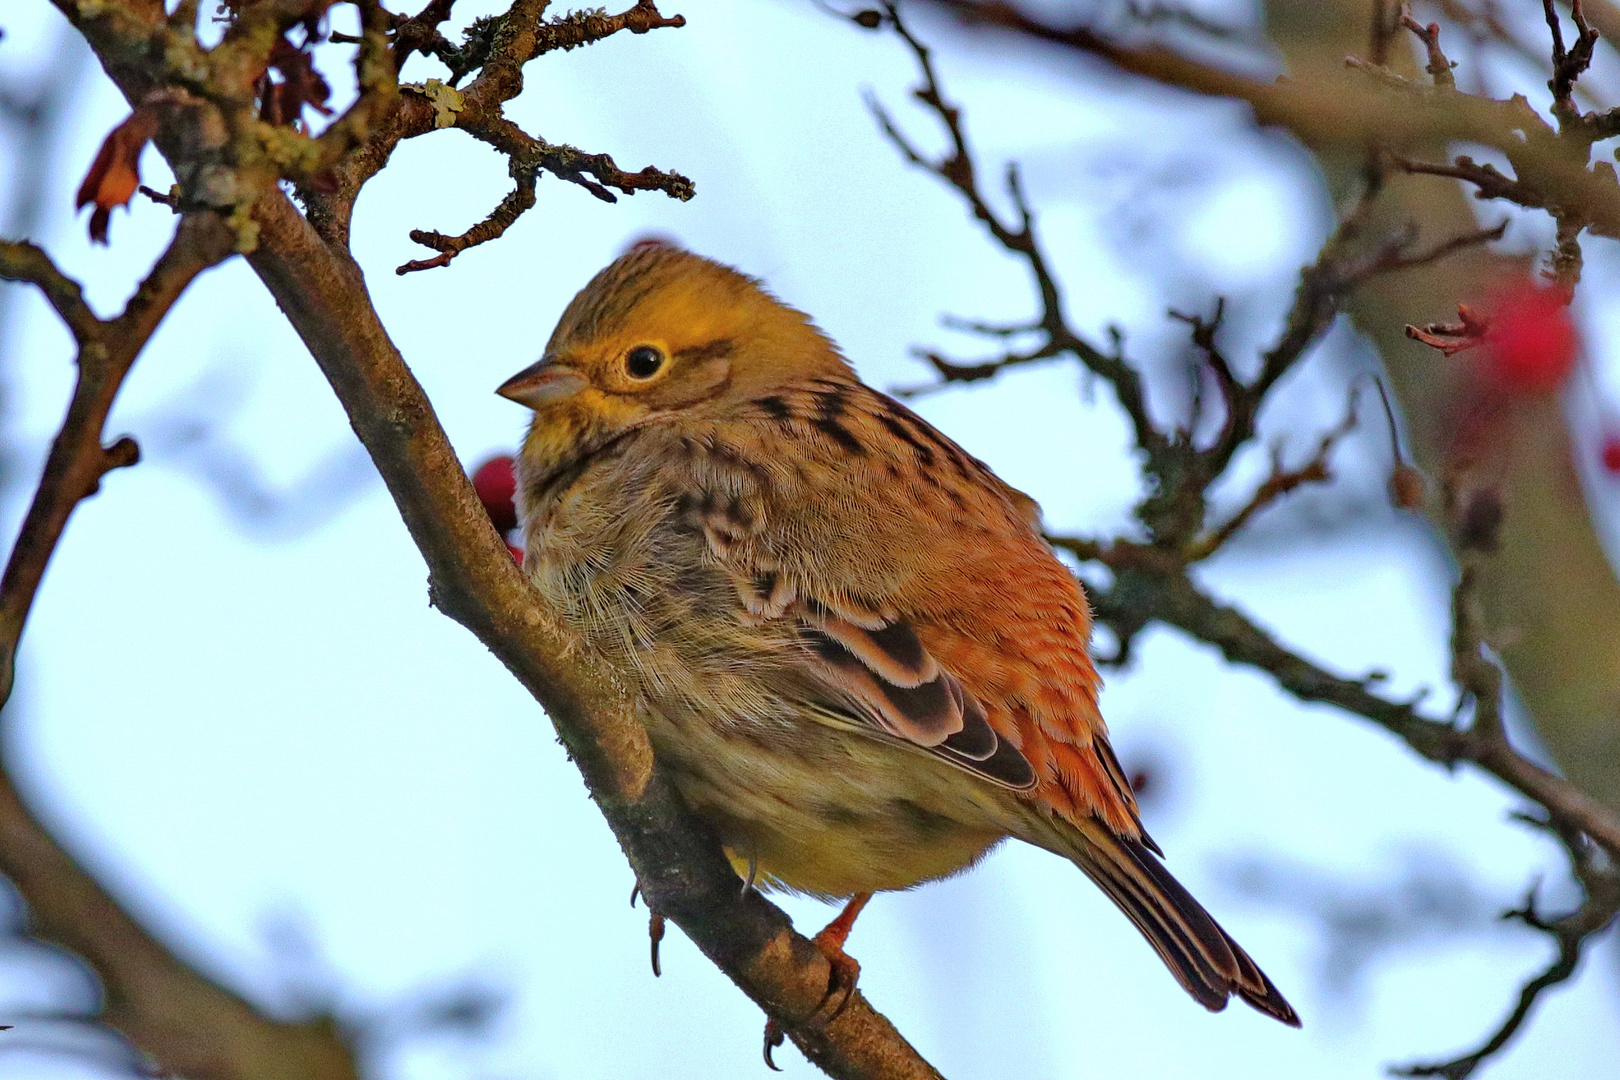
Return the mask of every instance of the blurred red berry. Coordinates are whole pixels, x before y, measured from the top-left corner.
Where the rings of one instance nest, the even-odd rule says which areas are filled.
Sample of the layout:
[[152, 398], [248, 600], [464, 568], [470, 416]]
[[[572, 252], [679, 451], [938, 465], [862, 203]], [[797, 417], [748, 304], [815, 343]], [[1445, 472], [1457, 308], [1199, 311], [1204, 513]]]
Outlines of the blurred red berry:
[[504, 534], [516, 527], [517, 519], [514, 501], [516, 486], [513, 458], [508, 455], [501, 455], [488, 460], [478, 467], [472, 475], [472, 481], [475, 491], [498, 531]]
[[1489, 329], [1485, 338], [1485, 359], [1501, 382], [1509, 389], [1521, 393], [1545, 393], [1558, 389], [1574, 367], [1578, 345], [1577, 335], [1564, 290], [1527, 281], [1518, 284], [1499, 295], [1489, 314]]
[[640, 235], [626, 245], [621, 254], [657, 247], [664, 247], [678, 249], [682, 246], [671, 234], [653, 232]]
[[1604, 438], [1600, 455], [1603, 468], [1611, 474], [1620, 475], [1620, 434], [1610, 434]]

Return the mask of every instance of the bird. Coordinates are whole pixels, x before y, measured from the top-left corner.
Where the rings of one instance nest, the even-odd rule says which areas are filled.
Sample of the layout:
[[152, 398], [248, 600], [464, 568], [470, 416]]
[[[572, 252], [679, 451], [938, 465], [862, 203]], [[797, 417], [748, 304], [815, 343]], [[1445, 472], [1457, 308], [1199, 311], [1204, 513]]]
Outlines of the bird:
[[1301, 1020], [1270, 979], [1164, 866], [1098, 710], [1100, 679], [1088, 650], [1092, 615], [1080, 583], [1042, 538], [1039, 506], [902, 403], [862, 382], [838, 347], [807, 315], [778, 300], [758, 279], [667, 242], [634, 247], [595, 275], [565, 309], [539, 360], [504, 382], [497, 393], [534, 411], [515, 461], [524, 573], [570, 633], [632, 688], [657, 761], [690, 809], [711, 824], [747, 885], [846, 902], [838, 918], [812, 940], [831, 963], [828, 996], [842, 986], [847, 1005], [860, 965], [843, 949], [856, 917], [874, 893], [908, 888], [966, 870], [1009, 837], [1068, 858], [1116, 904], [1197, 1003], [1219, 1012], [1233, 996], [1289, 1026]]

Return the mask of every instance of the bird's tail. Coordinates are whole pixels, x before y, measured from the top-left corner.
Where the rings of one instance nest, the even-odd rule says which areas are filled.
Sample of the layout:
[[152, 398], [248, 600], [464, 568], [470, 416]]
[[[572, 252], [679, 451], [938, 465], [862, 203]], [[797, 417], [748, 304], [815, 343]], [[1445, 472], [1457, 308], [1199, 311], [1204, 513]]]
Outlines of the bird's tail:
[[1174, 877], [1141, 841], [1114, 836], [1101, 822], [1091, 821], [1062, 829], [1061, 850], [1093, 880], [1139, 929], [1183, 987], [1201, 1004], [1212, 1011], [1222, 1011], [1233, 994], [1260, 1011], [1290, 1026], [1300, 1027], [1298, 1015], [1259, 967]]

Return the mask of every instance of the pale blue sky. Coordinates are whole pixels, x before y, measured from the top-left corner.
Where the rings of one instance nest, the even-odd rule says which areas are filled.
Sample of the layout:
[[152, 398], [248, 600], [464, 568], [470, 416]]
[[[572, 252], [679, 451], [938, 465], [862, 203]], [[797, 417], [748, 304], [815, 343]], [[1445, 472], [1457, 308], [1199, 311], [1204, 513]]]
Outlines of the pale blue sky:
[[[760, 1079], [760, 1013], [675, 931], [666, 941], [663, 979], [649, 973], [644, 912], [627, 907], [632, 875], [537, 706], [469, 634], [427, 607], [424, 568], [379, 483], [316, 531], [273, 542], [237, 527], [189, 472], [158, 459], [117, 475], [74, 517], [26, 635], [9, 743], [36, 801], [140, 909], [233, 987], [280, 1008], [300, 975], [275, 957], [266, 928], [290, 919], [308, 928], [347, 1008], [370, 1012], [417, 991], [475, 977], [510, 993], [510, 1008], [484, 1043], [423, 1040], [385, 1058], [385, 1076], [592, 1079], [687, 1076]], [[1306, 1020], [1295, 1032], [1239, 1006], [1212, 1017], [1186, 998], [1125, 920], [1072, 866], [1032, 848], [1006, 847], [968, 876], [874, 901], [851, 938], [866, 992], [949, 1077], [1352, 1078], [1470, 1046], [1495, 1024], [1547, 948], [1529, 933], [1493, 928], [1384, 954], [1349, 999], [1323, 988], [1319, 928], [1243, 898], [1223, 868], [1256, 853], [1375, 883], [1398, 880], [1413, 852], [1440, 850], [1498, 907], [1512, 906], [1537, 872], [1560, 881], [1560, 854], [1504, 817], [1515, 804], [1491, 783], [1429, 767], [1363, 721], [1293, 702], [1170, 632], [1150, 631], [1130, 672], [1111, 675], [1103, 705], [1126, 761], [1162, 754], [1172, 789], [1148, 821], [1176, 873], [1266, 967]], [[920, 382], [913, 344], [978, 347], [937, 327], [939, 313], [1018, 319], [1033, 302], [1022, 268], [988, 244], [956, 201], [886, 146], [860, 101], [869, 85], [927, 146], [938, 133], [906, 97], [914, 69], [899, 41], [839, 24], [807, 3], [667, 0], [689, 25], [537, 61], [509, 114], [534, 134], [692, 175], [699, 197], [684, 205], [647, 193], [608, 206], [551, 177], [539, 183], [540, 206], [498, 243], [467, 251], [450, 268], [397, 278], [392, 267], [423, 254], [408, 230], [461, 231], [487, 213], [508, 187], [504, 162], [458, 131], [409, 142], [361, 199], [353, 235], [378, 308], [467, 462], [513, 445], [525, 416], [492, 389], [535, 357], [564, 303], [633, 236], [655, 229], [760, 276], [829, 331], [875, 386]], [[1236, 339], [1267, 338], [1330, 220], [1324, 198], [1285, 141], [1250, 133], [1232, 106], [1182, 102], [1074, 60], [1044, 64], [993, 48], [972, 56], [945, 30], [922, 18], [990, 177], [1018, 158], [1078, 328], [1126, 327], [1133, 354], [1167, 372], [1183, 330], [1163, 320], [1164, 307], [1233, 295]], [[1203, 579], [1311, 655], [1346, 673], [1388, 667], [1397, 694], [1430, 684], [1445, 703], [1445, 571], [1422, 533], [1390, 513], [1367, 527], [1278, 553], [1235, 553], [1209, 565]], [[354, 442], [329, 389], [249, 269], [238, 261], [200, 279], [142, 356], [110, 428], [141, 436], [202, 380], [233, 388], [224, 430], [282, 487]], [[1105, 392], [1087, 405], [1071, 368], [1053, 367], [922, 400], [919, 410], [1043, 504], [1054, 527], [1102, 534], [1125, 527], [1137, 486], [1123, 427]], [[104, 313], [118, 306], [168, 235], [168, 211], [143, 201], [113, 216], [111, 248], [90, 248], [70, 202], [78, 177], [126, 107], [98, 72], [77, 110], [41, 239]], [[1602, 952], [1576, 987], [1552, 994], [1492, 1080], [1593, 1077], [1620, 1053], [1615, 964]], [[32, 469], [59, 419], [72, 378], [66, 336], [31, 296], [9, 372], [8, 429]], [[1342, 368], [1317, 357], [1282, 389], [1297, 451], [1342, 412]], [[37, 64], [61, 20], [39, 0], [6, 13], [0, 69]], [[1344, 488], [1375, 498], [1386, 446], [1378, 431], [1343, 448]], [[0, 1015], [39, 998], [43, 967], [0, 951]], [[84, 1066], [17, 1057], [0, 1076], [91, 1077]], [[1615, 245], [1592, 241], [1590, 281], [1615, 277]], [[807, 933], [831, 916], [818, 903], [784, 902]], [[777, 1055], [791, 1077], [818, 1075], [789, 1048]], [[167, 186], [159, 157], [147, 151], [148, 183]], [[1353, 335], [1338, 332], [1323, 349], [1352, 355]], [[1589, 304], [1593, 327], [1620, 316]], [[440, 73], [418, 59], [407, 78]]]

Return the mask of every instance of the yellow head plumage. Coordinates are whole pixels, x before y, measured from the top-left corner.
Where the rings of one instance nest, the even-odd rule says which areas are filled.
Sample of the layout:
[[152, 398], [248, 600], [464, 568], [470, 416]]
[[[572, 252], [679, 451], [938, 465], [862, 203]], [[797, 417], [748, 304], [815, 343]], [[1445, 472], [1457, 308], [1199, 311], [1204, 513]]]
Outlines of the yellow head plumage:
[[599, 272], [565, 309], [540, 361], [509, 379], [497, 392], [536, 411], [524, 448], [533, 460], [564, 460], [644, 423], [697, 410], [718, 410], [812, 376], [851, 378], [849, 366], [828, 338], [802, 313], [778, 301], [756, 280], [726, 266], [675, 247], [659, 245], [633, 249]]

